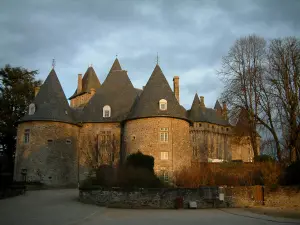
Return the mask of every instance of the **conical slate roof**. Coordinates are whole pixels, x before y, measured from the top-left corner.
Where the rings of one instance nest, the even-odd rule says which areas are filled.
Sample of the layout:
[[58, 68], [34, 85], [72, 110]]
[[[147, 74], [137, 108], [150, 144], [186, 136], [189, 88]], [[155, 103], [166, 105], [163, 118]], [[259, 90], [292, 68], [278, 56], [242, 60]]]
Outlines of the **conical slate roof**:
[[44, 83], [41, 87], [40, 90], [35, 98], [34, 103], [36, 108], [33, 115], [26, 114], [19, 122], [28, 121], [57, 121], [70, 123], [74, 123], [72, 112], [69, 106], [68, 102], [64, 93], [61, 85], [54, 69], [52, 69], [49, 74]]
[[[179, 118], [183, 119], [188, 120], [186, 116], [186, 112], [183, 107], [181, 107], [177, 100], [166, 79], [159, 65], [156, 66], [153, 72], [141, 94], [139, 98], [136, 102], [128, 118], [129, 119], [133, 119], [151, 117], [170, 117]], [[159, 109], [159, 101], [162, 99], [167, 100], [167, 110], [163, 111]]]
[[[124, 120], [128, 115], [133, 104], [137, 96], [137, 91], [133, 86], [125, 70], [118, 70], [122, 67], [118, 66], [114, 67], [120, 63], [116, 59], [107, 77], [101, 86], [96, 93], [88, 103], [83, 110], [82, 121], [85, 122], [120, 122]], [[103, 118], [103, 107], [108, 104], [111, 108], [111, 117], [107, 118]]]
[[95, 71], [91, 65], [87, 70], [83, 77], [82, 82], [82, 91], [79, 93], [77, 93], [77, 88], [74, 93], [69, 99], [70, 100], [76, 97], [77, 96], [81, 95], [85, 93], [90, 92], [91, 87], [92, 88], [96, 89], [100, 87], [101, 85], [99, 80], [97, 76]]
[[121, 66], [118, 59], [116, 58], [110, 70], [110, 72], [115, 71], [122, 70]]
[[222, 108], [218, 100], [217, 100], [215, 104], [214, 109], [218, 111], [218, 110], [222, 111]]
[[196, 93], [190, 110], [189, 113], [189, 119], [191, 119], [191, 120], [196, 122], [201, 120], [200, 115], [201, 117], [201, 109], [199, 97], [197, 93]]
[[189, 119], [194, 122], [206, 122], [210, 123], [215, 124], [226, 126], [230, 126], [229, 122], [222, 117], [222, 115], [215, 110], [210, 108], [202, 107], [200, 105], [200, 101], [198, 96], [196, 92], [191, 109], [188, 111]]

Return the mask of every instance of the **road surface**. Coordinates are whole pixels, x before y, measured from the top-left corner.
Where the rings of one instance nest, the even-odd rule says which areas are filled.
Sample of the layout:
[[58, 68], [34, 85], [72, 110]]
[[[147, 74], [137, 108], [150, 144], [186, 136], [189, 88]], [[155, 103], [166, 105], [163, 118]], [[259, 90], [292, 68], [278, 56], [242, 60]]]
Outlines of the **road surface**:
[[97, 225], [150, 225], [190, 225], [194, 224], [201, 225], [252, 225], [296, 224], [300, 224], [300, 220], [273, 217], [257, 214], [241, 209], [223, 209], [179, 210], [148, 210], [112, 209], [85, 204], [81, 203], [77, 201], [78, 194], [78, 190], [63, 189], [65, 190], [52, 190], [32, 191], [28, 192], [23, 196], [19, 196], [7, 199], [0, 200], [0, 224], [3, 225]]

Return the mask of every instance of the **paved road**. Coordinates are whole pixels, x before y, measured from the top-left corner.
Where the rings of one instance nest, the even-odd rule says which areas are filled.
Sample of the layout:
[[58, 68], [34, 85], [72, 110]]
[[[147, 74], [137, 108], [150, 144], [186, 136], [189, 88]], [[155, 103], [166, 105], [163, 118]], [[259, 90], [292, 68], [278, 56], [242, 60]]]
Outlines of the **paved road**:
[[188, 225], [192, 224], [203, 225], [248, 225], [253, 224], [257, 225], [292, 224], [300, 224], [300, 220], [278, 218], [255, 214], [241, 209], [227, 209], [221, 210], [215, 209], [193, 210], [145, 210], [109, 209], [81, 203], [76, 200], [78, 194], [78, 190], [45, 190], [43, 191], [35, 191], [27, 192], [25, 196], [20, 196], [8, 199], [0, 200], [0, 224], [3, 225], [97, 225], [116, 225], [120, 224], [125, 225]]

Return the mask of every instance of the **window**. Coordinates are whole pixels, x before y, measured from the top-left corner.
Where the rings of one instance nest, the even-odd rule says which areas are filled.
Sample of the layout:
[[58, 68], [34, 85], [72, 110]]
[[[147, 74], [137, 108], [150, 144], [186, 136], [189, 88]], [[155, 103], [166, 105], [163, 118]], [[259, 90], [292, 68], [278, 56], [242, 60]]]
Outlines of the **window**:
[[193, 147], [193, 156], [197, 156], [197, 148], [195, 147]]
[[168, 160], [168, 152], [161, 152], [161, 160]]
[[29, 115], [33, 115], [35, 112], [36, 108], [34, 103], [31, 103], [29, 106], [29, 112], [28, 113]]
[[103, 108], [103, 117], [106, 118], [111, 117], [111, 109], [109, 105], [105, 105]]
[[162, 98], [159, 102], [159, 109], [163, 111], [167, 110], [167, 100], [163, 99]]
[[169, 176], [168, 171], [164, 168], [162, 168], [161, 171], [161, 179], [165, 182], [169, 182]]
[[30, 139], [30, 129], [25, 129], [24, 134], [24, 143], [29, 143]]
[[160, 141], [163, 142], [168, 142], [168, 128], [160, 128]]
[[52, 144], [53, 142], [53, 140], [52, 139], [48, 139], [47, 141], [48, 145]]
[[101, 131], [100, 134], [100, 138], [101, 144], [107, 144], [111, 143], [112, 137], [111, 131]]
[[66, 144], [71, 144], [71, 140], [69, 139], [67, 139], [66, 142]]

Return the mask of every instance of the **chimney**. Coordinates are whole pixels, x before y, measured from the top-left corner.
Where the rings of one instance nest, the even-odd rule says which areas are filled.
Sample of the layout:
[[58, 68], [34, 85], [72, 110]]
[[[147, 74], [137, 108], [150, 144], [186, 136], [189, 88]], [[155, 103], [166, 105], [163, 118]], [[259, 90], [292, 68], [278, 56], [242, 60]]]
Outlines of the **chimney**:
[[173, 81], [173, 90], [176, 98], [178, 102], [179, 103], [180, 103], [179, 92], [179, 76], [174, 76]]
[[82, 74], [78, 74], [78, 79], [77, 94], [79, 94], [82, 90]]
[[96, 91], [95, 88], [91, 88], [90, 90], [92, 97], [94, 95]]
[[224, 118], [227, 119], [227, 106], [225, 100], [224, 102], [222, 102], [223, 106], [223, 110], [222, 111], [224, 112], [222, 113]]
[[204, 96], [200, 96], [200, 105], [201, 107], [205, 107], [204, 98]]
[[36, 86], [38, 87], [35, 87], [34, 91], [35, 97], [36, 97], [40, 89], [40, 87]]

